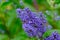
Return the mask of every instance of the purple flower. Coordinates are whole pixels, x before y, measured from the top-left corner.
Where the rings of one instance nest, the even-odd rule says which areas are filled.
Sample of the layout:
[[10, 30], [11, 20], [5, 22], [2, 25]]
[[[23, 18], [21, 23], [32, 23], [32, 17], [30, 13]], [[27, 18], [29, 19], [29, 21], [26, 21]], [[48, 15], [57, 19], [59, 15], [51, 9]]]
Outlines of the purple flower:
[[36, 14], [29, 10], [29, 8], [24, 8], [26, 9], [17, 9], [17, 13], [19, 17], [22, 21], [23, 23], [23, 27], [24, 31], [29, 35], [27, 36], [34, 37], [35, 36], [42, 37], [42, 36], [46, 30], [46, 23], [47, 21], [45, 19], [43, 13], [42, 15], [42, 11], [41, 13], [39, 12], [40, 13], [40, 17], [36, 15]]
[[60, 40], [60, 36], [56, 31], [52, 33], [49, 37], [45, 38], [45, 40]]
[[21, 9], [17, 9], [17, 12], [18, 16], [22, 21], [22, 22], [26, 23], [30, 21], [31, 19], [35, 18], [35, 14], [34, 14], [27, 8], [26, 8], [22, 10]]
[[23, 28], [27, 34], [27, 35], [31, 37], [36, 36], [36, 34], [37, 30], [30, 25], [28, 24], [23, 24]]

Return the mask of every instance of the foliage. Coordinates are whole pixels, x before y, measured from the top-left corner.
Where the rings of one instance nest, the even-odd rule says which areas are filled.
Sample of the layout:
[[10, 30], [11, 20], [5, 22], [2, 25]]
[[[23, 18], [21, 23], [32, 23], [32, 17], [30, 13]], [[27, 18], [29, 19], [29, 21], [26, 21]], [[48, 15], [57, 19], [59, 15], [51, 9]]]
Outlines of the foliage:
[[[25, 9], [23, 8], [27, 7], [31, 9], [31, 11], [36, 12], [38, 12], [42, 11], [46, 17], [47, 21], [48, 21], [47, 26], [48, 24], [52, 26], [52, 29], [45, 32], [43, 36], [45, 39], [46, 36], [51, 34], [51, 32], [56, 31], [60, 34], [59, 32], [60, 30], [60, 17], [56, 17], [59, 16], [60, 16], [60, 0], [22, 0], [22, 4], [21, 5], [21, 0], [0, 0], [0, 40], [37, 40], [40, 38], [32, 38], [28, 37], [22, 28], [22, 21], [18, 18], [17, 17], [16, 9], [18, 8]], [[36, 4], [34, 3], [35, 1], [36, 3]], [[38, 7], [38, 9], [36, 8]], [[51, 6], [51, 4], [52, 4], [52, 5]], [[37, 7], [36, 6], [37, 4]], [[37, 9], [37, 10], [36, 11], [36, 9]], [[39, 13], [37, 13], [37, 14], [38, 14]], [[41, 40], [42, 40], [42, 39], [41, 38]]]

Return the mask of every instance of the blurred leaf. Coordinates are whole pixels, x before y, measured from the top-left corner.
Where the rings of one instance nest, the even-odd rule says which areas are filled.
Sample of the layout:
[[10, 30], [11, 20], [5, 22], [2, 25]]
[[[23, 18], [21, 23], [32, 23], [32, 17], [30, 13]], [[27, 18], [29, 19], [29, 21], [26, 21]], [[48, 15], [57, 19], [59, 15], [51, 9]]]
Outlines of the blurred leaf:
[[2, 11], [3, 11], [12, 9], [13, 5], [12, 7], [12, 2], [5, 2], [1, 5]]
[[9, 40], [8, 36], [6, 34], [4, 35], [5, 34], [0, 34], [0, 40]]
[[21, 1], [19, 0], [9, 0], [9, 1], [14, 3], [17, 4]]
[[9, 2], [12, 2], [15, 8], [24, 8], [24, 6], [20, 4], [20, 0], [9, 0]]
[[26, 33], [22, 30], [22, 31], [17, 34], [15, 38], [11, 39], [12, 40], [35, 40], [37, 38], [32, 38], [28, 37]]
[[15, 38], [11, 39], [14, 40], [26, 40], [28, 38], [24, 31], [22, 31], [18, 33]]
[[60, 3], [60, 0], [55, 0], [55, 3], [58, 4]]
[[6, 26], [4, 24], [5, 22], [3, 18], [1, 16], [0, 21], [0, 33], [3, 33], [3, 35], [6, 31]]
[[8, 15], [9, 15], [7, 20], [6, 21], [6, 25], [9, 31], [10, 35], [10, 37], [13, 37], [22, 30], [21, 26], [22, 28], [22, 23], [20, 19], [18, 17], [17, 19], [16, 9], [14, 9], [9, 11], [8, 10]]
[[16, 17], [17, 14], [16, 13], [15, 9], [9, 11], [8, 10], [7, 15], [9, 15], [7, 20], [6, 21], [6, 26], [9, 27], [12, 22]]
[[1, 6], [3, 7], [8, 5], [12, 3], [10, 2], [4, 2]]
[[54, 8], [59, 9], [60, 7], [60, 2], [59, 4], [55, 4], [56, 7]]
[[56, 21], [57, 29], [60, 29], [60, 20], [58, 21]]
[[6, 33], [6, 29], [5, 25], [1, 24], [0, 25], [0, 33], [2, 34]]
[[4, 19], [5, 17], [4, 13], [1, 12], [0, 15], [0, 19]]
[[45, 0], [36, 0], [39, 5], [42, 4], [46, 4], [48, 2]]
[[16, 35], [20, 32], [22, 31], [22, 24], [20, 20], [18, 19], [14, 19], [10, 26], [9, 31], [10, 31], [11, 37], [15, 37], [15, 35]]
[[32, 6], [33, 4], [33, 0], [23, 0], [23, 2], [28, 4]]

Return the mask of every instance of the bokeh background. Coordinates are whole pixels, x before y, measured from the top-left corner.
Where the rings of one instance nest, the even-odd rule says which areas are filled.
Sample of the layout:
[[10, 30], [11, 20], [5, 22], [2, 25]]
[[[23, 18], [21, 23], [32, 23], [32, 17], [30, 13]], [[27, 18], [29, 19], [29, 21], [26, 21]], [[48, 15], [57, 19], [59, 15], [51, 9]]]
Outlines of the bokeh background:
[[[51, 34], [49, 33], [55, 30], [57, 30], [59, 33], [60, 29], [60, 0], [0, 0], [0, 40], [38, 40], [35, 38], [29, 38], [26, 34], [22, 28], [22, 23], [20, 19], [18, 18], [17, 17], [16, 9], [18, 8], [23, 9], [27, 7], [31, 9], [31, 11], [36, 12], [38, 12], [42, 11], [46, 17], [46, 18], [48, 22], [47, 24], [51, 24], [49, 26], [53, 27], [52, 28], [52, 29], [48, 31], [43, 35], [46, 36], [48, 35], [46, 34]], [[39, 13], [37, 13], [37, 14], [38, 14]]]

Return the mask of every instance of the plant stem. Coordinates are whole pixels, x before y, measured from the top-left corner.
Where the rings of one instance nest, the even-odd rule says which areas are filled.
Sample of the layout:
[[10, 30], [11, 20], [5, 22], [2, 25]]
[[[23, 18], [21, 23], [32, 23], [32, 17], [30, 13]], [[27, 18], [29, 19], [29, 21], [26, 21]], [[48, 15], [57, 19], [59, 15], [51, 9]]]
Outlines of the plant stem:
[[39, 8], [36, 2], [36, 0], [33, 0], [33, 4], [37, 11], [39, 10]]

